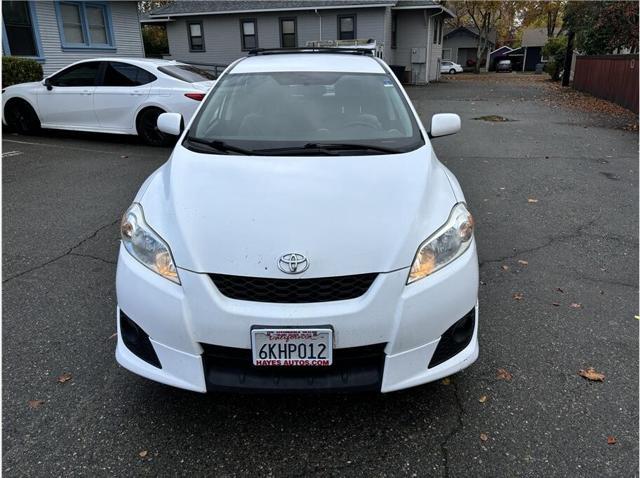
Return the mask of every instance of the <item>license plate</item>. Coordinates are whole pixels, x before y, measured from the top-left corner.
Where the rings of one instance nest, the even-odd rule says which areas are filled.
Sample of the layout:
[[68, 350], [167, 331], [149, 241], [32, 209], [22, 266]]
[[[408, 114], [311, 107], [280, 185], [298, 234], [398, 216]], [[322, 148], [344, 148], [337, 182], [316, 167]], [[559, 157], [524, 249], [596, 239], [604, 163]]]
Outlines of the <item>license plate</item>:
[[253, 363], [256, 366], [308, 366], [315, 367], [330, 366], [332, 362], [333, 331], [329, 329], [282, 329], [256, 328], [251, 330]]

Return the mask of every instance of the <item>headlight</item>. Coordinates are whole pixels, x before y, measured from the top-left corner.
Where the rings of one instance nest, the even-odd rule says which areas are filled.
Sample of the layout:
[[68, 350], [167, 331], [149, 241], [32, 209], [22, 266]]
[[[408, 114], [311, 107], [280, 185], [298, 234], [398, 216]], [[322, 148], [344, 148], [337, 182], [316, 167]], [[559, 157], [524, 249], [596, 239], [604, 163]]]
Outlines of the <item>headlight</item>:
[[180, 285], [180, 282], [177, 271], [168, 245], [146, 224], [142, 208], [139, 204], [134, 203], [126, 212], [123, 216], [120, 229], [122, 241], [127, 251], [136, 259], [148, 268], [160, 275]]
[[425, 277], [440, 269], [454, 260], [466, 251], [470, 244], [473, 236], [474, 221], [472, 216], [467, 209], [465, 203], [459, 203], [454, 206], [446, 223], [419, 247], [414, 260], [407, 280], [408, 284]]

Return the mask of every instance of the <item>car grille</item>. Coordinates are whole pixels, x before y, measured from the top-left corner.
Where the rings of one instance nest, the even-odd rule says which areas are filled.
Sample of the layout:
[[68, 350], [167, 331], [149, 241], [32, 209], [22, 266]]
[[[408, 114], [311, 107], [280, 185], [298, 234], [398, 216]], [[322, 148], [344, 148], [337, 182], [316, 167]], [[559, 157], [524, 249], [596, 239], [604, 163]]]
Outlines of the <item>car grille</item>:
[[215, 274], [209, 274], [217, 289], [225, 296], [237, 300], [276, 303], [308, 303], [337, 301], [351, 299], [359, 297], [366, 293], [378, 275], [376, 273], [355, 275], [304, 279], [285, 279], [263, 278]]
[[203, 352], [202, 356], [207, 387], [207, 391], [240, 392], [301, 392], [380, 391], [382, 380], [385, 357], [384, 350], [386, 343], [333, 350], [333, 365], [326, 367], [253, 367], [251, 350], [202, 344]]

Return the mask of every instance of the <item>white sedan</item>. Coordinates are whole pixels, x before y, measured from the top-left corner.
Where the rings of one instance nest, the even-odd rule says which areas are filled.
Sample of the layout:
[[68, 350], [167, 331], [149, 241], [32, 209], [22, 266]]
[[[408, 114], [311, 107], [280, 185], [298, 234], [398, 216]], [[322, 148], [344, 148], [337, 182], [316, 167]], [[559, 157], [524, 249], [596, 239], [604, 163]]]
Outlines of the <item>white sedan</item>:
[[441, 73], [443, 73], [454, 74], [463, 72], [463, 67], [460, 65], [451, 61], [442, 61], [441, 64]]
[[39, 82], [26, 83], [10, 86], [2, 91], [3, 122], [22, 134], [29, 134], [45, 128], [107, 133], [139, 135], [146, 143], [153, 145], [166, 145], [171, 137], [159, 131], [156, 124], [158, 116], [165, 112], [180, 113], [187, 123], [215, 81], [212, 74], [187, 64], [166, 60], [144, 59], [103, 58], [80, 61], [70, 65]]

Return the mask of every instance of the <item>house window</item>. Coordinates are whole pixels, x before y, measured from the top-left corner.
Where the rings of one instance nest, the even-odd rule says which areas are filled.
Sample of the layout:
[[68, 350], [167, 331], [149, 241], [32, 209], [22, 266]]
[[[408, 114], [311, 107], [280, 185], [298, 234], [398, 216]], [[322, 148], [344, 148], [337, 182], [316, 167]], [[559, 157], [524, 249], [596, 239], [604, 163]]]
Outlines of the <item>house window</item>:
[[111, 28], [110, 11], [108, 3], [93, 2], [55, 2], [61, 39], [63, 48], [114, 48], [113, 33]]
[[254, 49], [258, 47], [257, 34], [257, 25], [255, 19], [242, 19], [241, 22], [242, 48], [242, 50], [249, 50]]
[[4, 24], [5, 40], [4, 44], [5, 54], [24, 56], [39, 56], [38, 44], [36, 40], [37, 32], [33, 21], [31, 5], [26, 1], [2, 1], [2, 12]]
[[338, 40], [352, 40], [356, 38], [356, 19], [355, 15], [338, 15]]
[[203, 27], [202, 22], [190, 22], [186, 25], [188, 26], [189, 44], [190, 51], [195, 52], [204, 52], [205, 50], [203, 34]]
[[280, 21], [281, 47], [286, 48], [297, 48], [297, 23], [295, 18], [281, 18]]
[[391, 48], [396, 50], [397, 46], [397, 15], [393, 14], [391, 20]]

